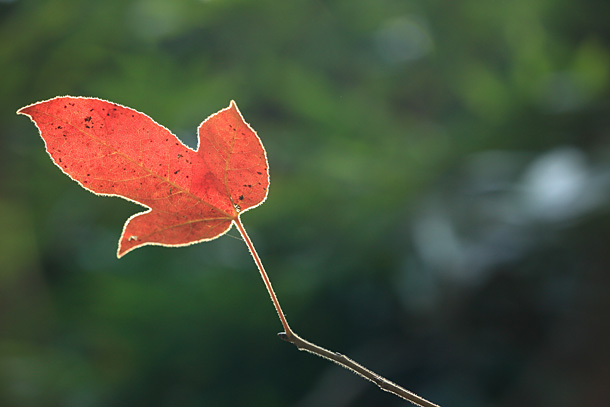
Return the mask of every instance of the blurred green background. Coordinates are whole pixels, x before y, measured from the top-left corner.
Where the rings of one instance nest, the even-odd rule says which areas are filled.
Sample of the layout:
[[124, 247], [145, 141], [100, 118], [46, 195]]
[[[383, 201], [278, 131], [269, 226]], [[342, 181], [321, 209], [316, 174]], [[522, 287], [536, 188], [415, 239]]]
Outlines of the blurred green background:
[[120, 199], [97, 197], [79, 187], [52, 164], [32, 123], [14, 112], [22, 106], [59, 95], [97, 96], [143, 111], [195, 148], [195, 129], [202, 120], [234, 99], [267, 148], [272, 176], [268, 201], [242, 218], [266, 266], [292, 327], [305, 338], [343, 353], [442, 406], [606, 406], [610, 397], [610, 210], [610, 1], [532, 0], [496, 1], [350, 0], [152, 0], [148, 1], [2, 0], [0, 8], [0, 406], [194, 406], [402, 406], [407, 404], [324, 360], [300, 352], [274, 336], [281, 328], [250, 255], [236, 231], [215, 241], [179, 249], [145, 247], [116, 260], [116, 245], [124, 221], [141, 207]]

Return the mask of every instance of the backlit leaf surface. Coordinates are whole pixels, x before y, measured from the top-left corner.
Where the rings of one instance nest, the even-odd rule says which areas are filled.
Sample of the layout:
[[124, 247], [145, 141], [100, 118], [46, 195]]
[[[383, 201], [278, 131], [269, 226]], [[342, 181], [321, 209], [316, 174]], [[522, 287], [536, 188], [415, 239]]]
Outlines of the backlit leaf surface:
[[95, 98], [73, 97], [58, 97], [21, 108], [18, 113], [28, 116], [37, 126], [52, 160], [62, 171], [86, 189], [98, 195], [119, 196], [142, 205], [149, 210], [131, 216], [125, 223], [119, 242], [118, 258], [138, 247], [146, 245], [182, 246], [216, 238], [227, 232], [243, 211], [260, 205], [266, 199], [269, 183], [267, 158], [263, 145], [254, 131], [244, 120], [234, 102], [224, 109], [208, 117], [198, 128], [198, 147], [195, 151], [183, 144], [176, 136], [144, 114], [128, 107]]

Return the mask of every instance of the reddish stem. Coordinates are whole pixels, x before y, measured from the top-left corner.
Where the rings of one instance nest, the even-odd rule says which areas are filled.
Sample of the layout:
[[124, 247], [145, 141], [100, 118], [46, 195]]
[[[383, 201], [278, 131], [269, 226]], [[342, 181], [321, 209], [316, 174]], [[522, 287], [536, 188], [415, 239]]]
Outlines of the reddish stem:
[[290, 328], [281, 307], [268, 276], [258, 255], [253, 244], [250, 239], [244, 227], [243, 226], [239, 217], [237, 217], [234, 221], [248, 248], [259, 270], [261, 276], [282, 324], [286, 335], [289, 336], [293, 336], [294, 334]]

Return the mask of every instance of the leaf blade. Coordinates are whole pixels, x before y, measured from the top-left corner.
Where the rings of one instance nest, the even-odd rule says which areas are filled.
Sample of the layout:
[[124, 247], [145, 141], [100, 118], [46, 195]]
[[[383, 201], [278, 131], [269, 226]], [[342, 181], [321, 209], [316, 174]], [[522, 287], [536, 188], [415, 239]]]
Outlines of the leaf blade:
[[[65, 96], [51, 99], [24, 107], [16, 113], [27, 115], [36, 124], [50, 158], [63, 172], [86, 189], [98, 195], [118, 196], [146, 207], [146, 211], [135, 214], [126, 221], [119, 242], [117, 258], [143, 245], [183, 246], [217, 238], [228, 231], [241, 211], [260, 205], [266, 198], [269, 185], [266, 154], [259, 138], [245, 121], [233, 100], [230, 106], [208, 117], [199, 127], [199, 146], [197, 150], [190, 149], [168, 130], [143, 113], [127, 107], [100, 99]], [[257, 156], [257, 166], [239, 170], [243, 173], [237, 178], [227, 174], [233, 170], [234, 148]], [[238, 179], [256, 183], [255, 194], [243, 190], [247, 184], [239, 188], [234, 185]], [[239, 129], [244, 138], [237, 137], [235, 129]]]

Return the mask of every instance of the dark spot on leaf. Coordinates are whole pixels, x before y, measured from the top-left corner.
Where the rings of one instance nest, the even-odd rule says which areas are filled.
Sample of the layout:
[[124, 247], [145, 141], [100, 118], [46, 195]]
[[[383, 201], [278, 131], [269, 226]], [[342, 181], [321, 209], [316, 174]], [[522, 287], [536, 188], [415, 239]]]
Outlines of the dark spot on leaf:
[[85, 117], [84, 121], [86, 122], [90, 122], [92, 120], [91, 116], [86, 116], [88, 117]]
[[240, 195], [239, 198], [239, 200], [243, 200], [244, 199], [243, 195]]
[[262, 175], [262, 172], [258, 172], [257, 170], [257, 174]]
[[88, 176], [90, 176], [89, 172], [87, 175]]
[[87, 128], [90, 128], [90, 126], [88, 125], [84, 126]]
[[[62, 126], [57, 126], [57, 129], [62, 129]], [[64, 134], [64, 136], [65, 136], [65, 135]]]
[[91, 112], [95, 109], [91, 108], [90, 111]]
[[64, 109], [67, 108], [66, 104], [65, 106], [64, 104]]
[[174, 176], [175, 175], [179, 172], [181, 171], [179, 170], [177, 170], [174, 172]]
[[182, 158], [184, 156], [182, 154], [178, 154], [177, 156], [178, 158]]

